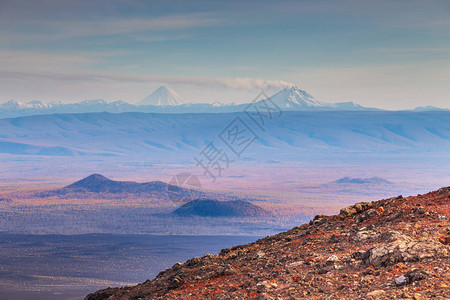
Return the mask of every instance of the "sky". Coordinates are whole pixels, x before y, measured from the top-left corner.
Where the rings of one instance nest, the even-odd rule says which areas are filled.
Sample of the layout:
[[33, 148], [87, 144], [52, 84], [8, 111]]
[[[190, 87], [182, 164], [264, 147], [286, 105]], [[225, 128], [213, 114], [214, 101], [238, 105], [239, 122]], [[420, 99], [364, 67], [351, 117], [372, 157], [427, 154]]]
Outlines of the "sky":
[[365, 106], [393, 109], [404, 109], [428, 105], [450, 108], [450, 1], [444, 0], [419, 1], [415, 0], [366, 1], [362, 0], [232, 1], [191, 1], [169, 0], [162, 1], [112, 0], [69, 1], [65, 0], [0, 0], [0, 103], [13, 99], [26, 102], [31, 100], [73, 102], [90, 99], [120, 100], [136, 103], [162, 85], [172, 88], [190, 102], [249, 102], [262, 91], [270, 94], [291, 85], [304, 89], [319, 100], [327, 102], [353, 101]]

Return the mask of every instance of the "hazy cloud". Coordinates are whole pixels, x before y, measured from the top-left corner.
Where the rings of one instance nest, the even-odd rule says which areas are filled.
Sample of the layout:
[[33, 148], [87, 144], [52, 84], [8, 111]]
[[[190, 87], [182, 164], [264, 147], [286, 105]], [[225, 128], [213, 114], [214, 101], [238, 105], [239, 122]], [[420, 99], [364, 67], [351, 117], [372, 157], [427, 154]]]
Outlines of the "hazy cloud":
[[[186, 29], [190, 28], [212, 26], [220, 24], [222, 20], [208, 13], [190, 13], [192, 14], [174, 15], [157, 17], [139, 18], [104, 18], [96, 20], [75, 20], [69, 21], [41, 20], [35, 23], [24, 20], [21, 26], [22, 30], [7, 30], [5, 26], [0, 32], [0, 36], [10, 42], [16, 42], [33, 40], [38, 41], [53, 40], [73, 38], [131, 34], [150, 32], [167, 31], [178, 29]], [[163, 35], [159, 35], [146, 37], [147, 40], [170, 40], [172, 35], [167, 34]], [[174, 34], [173, 38], [178, 40], [181, 34]], [[142, 35], [139, 40], [142, 40]]]
[[26, 80], [46, 79], [54, 81], [101, 82], [110, 82], [149, 83], [172, 84], [191, 85], [224, 88], [247, 90], [260, 89], [275, 89], [291, 86], [293, 84], [285, 81], [269, 80], [242, 77], [234, 78], [222, 78], [191, 76], [165, 76], [149, 74], [123, 74], [89, 73], [66, 74], [62, 73], [21, 72], [6, 71], [0, 71], [0, 77], [12, 79], [11, 78]]

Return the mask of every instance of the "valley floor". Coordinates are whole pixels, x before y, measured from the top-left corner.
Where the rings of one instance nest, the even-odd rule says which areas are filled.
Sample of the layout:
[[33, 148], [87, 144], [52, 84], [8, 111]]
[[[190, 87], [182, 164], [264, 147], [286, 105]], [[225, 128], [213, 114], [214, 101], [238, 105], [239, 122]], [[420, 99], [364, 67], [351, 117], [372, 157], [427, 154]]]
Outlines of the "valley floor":
[[194, 255], [203, 255], [207, 253], [217, 253], [222, 248], [250, 242], [256, 240], [259, 236], [168, 236], [100, 234], [78, 235], [32, 235], [0, 233], [0, 299], [23, 300], [83, 299], [86, 294], [100, 288], [119, 285], [130, 285], [156, 276], [159, 271], [169, 267], [178, 261], [183, 261]]

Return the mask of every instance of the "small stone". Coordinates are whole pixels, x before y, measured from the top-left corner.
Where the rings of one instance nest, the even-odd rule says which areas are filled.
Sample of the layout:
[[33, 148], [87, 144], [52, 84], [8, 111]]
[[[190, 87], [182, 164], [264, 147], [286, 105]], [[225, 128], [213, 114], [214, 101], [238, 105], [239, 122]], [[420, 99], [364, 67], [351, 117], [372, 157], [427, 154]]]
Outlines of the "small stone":
[[442, 235], [439, 239], [440, 242], [445, 245], [450, 245], [450, 236], [446, 236]]
[[399, 232], [393, 231], [381, 234], [380, 239], [385, 241], [383, 244], [369, 249], [364, 253], [362, 258], [365, 265], [371, 265], [375, 267], [393, 265], [399, 262], [403, 262], [420, 260], [426, 258], [432, 258], [438, 256], [445, 255], [446, 251], [445, 247], [433, 240], [425, 239], [415, 240], [408, 236], [400, 234]]
[[260, 251], [257, 252], [255, 256], [258, 260], [259, 259], [265, 256], [265, 253], [264, 252], [260, 250]]
[[304, 264], [304, 262], [302, 261], [299, 261], [291, 263], [287, 266], [290, 268], [299, 266]]
[[373, 206], [374, 205], [370, 202], [359, 202], [354, 205], [355, 210], [356, 208], [357, 213], [360, 213], [365, 211]]
[[265, 294], [260, 294], [262, 295], [258, 295], [255, 299], [256, 300], [272, 300], [273, 298]]
[[366, 296], [377, 298], [385, 294], [385, 291], [383, 290], [375, 290], [366, 294], [368, 295]]
[[272, 283], [267, 281], [263, 281], [258, 283], [257, 282], [256, 288], [257, 286], [257, 290], [261, 292], [265, 290], [273, 288], [277, 288], [279, 286], [275, 283]]
[[407, 283], [407, 279], [404, 275], [400, 275], [400, 276], [395, 278], [394, 280], [397, 286], [401, 286], [406, 284]]
[[328, 243], [334, 243], [332, 244], [339, 242], [339, 238], [334, 234], [329, 238]]
[[332, 255], [326, 260], [328, 264], [329, 263], [331, 262], [332, 263], [339, 261], [339, 259], [336, 255]]
[[313, 222], [315, 220], [321, 219], [327, 216], [323, 214], [319, 214], [317, 215], [313, 218]]
[[422, 270], [416, 269], [414, 269], [409, 271], [405, 274], [405, 278], [406, 276], [408, 282], [406, 283], [411, 283], [417, 281], [422, 280], [429, 276], [430, 275], [426, 272]]
[[384, 211], [384, 209], [381, 205], [378, 209], [379, 214], [380, 213], [383, 213]]
[[340, 218], [342, 219], [346, 219], [344, 218], [350, 217], [356, 214], [357, 214], [357, 210], [352, 206], [347, 206], [349, 207], [342, 208], [340, 211]]

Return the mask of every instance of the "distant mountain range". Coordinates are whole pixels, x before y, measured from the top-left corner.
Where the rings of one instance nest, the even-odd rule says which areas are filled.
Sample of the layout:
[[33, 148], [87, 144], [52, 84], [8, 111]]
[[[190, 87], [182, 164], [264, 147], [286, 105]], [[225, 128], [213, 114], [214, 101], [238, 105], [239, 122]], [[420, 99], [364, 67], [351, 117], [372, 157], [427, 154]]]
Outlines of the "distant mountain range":
[[107, 178], [100, 174], [93, 174], [59, 190], [59, 193], [71, 192], [69, 193], [78, 192], [105, 193], [110, 193], [114, 194], [121, 193], [144, 194], [162, 193], [167, 192], [168, 184], [160, 181], [155, 181], [143, 183], [139, 183], [130, 181], [115, 181]]
[[316, 112], [287, 112], [268, 121], [267, 128], [271, 132], [266, 134], [260, 132], [254, 122], [244, 113], [210, 114], [167, 114], [123, 113], [118, 114], [102, 113], [39, 115], [0, 120], [0, 153], [19, 155], [58, 156], [79, 156], [114, 157], [126, 155], [140, 156], [142, 160], [165, 160], [173, 158], [190, 160], [196, 155], [237, 117], [243, 120], [258, 133], [259, 137], [252, 146], [247, 148], [245, 156], [253, 158], [272, 160], [278, 155], [290, 155], [294, 158], [302, 153], [337, 152], [347, 151], [382, 153], [408, 150], [425, 152], [436, 151], [448, 151], [450, 144], [450, 112], [443, 111], [437, 112], [345, 111], [318, 111]]
[[[162, 113], [218, 113], [239, 112], [243, 111], [250, 103], [239, 104], [235, 103], [229, 104], [225, 104], [217, 102], [211, 104], [205, 103], [187, 103], [181, 96], [171, 89], [162, 86], [153, 93], [136, 104], [132, 104], [122, 101], [108, 102], [102, 99], [90, 100], [74, 103], [63, 103], [59, 102], [49, 103], [44, 103], [40, 101], [33, 101], [26, 103], [15, 100], [11, 100], [0, 105], [0, 117], [15, 117], [42, 114], [65, 113], [112, 112], [110, 113], [131, 112]], [[330, 103], [320, 102], [306, 92], [294, 86], [285, 89], [269, 97], [281, 110], [290, 111], [344, 110], [354, 111], [369, 110], [379, 110], [374, 108], [369, 108], [361, 106], [352, 102]], [[261, 99], [261, 102], [267, 99]]]
[[270, 213], [260, 207], [249, 202], [240, 200], [230, 201], [221, 201], [207, 199], [203, 200], [195, 200], [187, 203], [175, 210], [173, 214], [184, 217], [196, 216], [207, 217], [265, 217], [270, 216]]
[[[241, 197], [230, 194], [207, 191], [203, 191], [196, 188], [189, 188], [182, 185], [180, 186], [171, 185], [161, 181], [153, 181], [141, 183], [130, 181], [122, 181], [112, 180], [100, 174], [91, 174], [85, 178], [59, 189], [35, 193], [34, 195], [41, 198], [52, 197], [58, 197], [64, 199], [129, 199], [142, 198], [148, 201], [157, 201], [160, 207], [176, 205], [178, 206], [194, 199], [201, 199], [205, 198], [216, 199], [207, 201], [217, 201], [221, 203], [220, 205], [214, 205], [218, 208], [222, 207], [222, 203], [228, 203], [224, 206], [241, 207], [248, 207], [248, 200], [256, 200], [242, 196]], [[249, 209], [248, 209], [247, 215], [257, 215]], [[202, 203], [200, 206], [207, 205], [209, 202]], [[197, 204], [194, 210], [197, 211]], [[246, 202], [242, 205], [240, 202]]]
[[450, 111], [450, 109], [444, 108], [440, 108], [435, 106], [431, 106], [429, 105], [427, 106], [423, 106], [417, 107], [412, 111], [419, 111], [417, 112], [428, 111]]
[[[40, 101], [33, 101], [26, 103], [15, 100], [8, 101], [0, 105], [0, 118], [59, 113], [78, 113], [101, 112], [119, 113], [124, 112], [167, 113], [219, 113], [242, 112], [247, 108], [250, 102], [242, 104], [233, 103], [227, 104], [216, 102], [211, 104], [207, 103], [188, 103], [177, 93], [171, 89], [161, 86], [154, 92], [136, 104], [131, 104], [124, 101], [120, 101], [108, 102], [102, 99], [88, 100], [75, 103], [63, 103], [59, 102], [49, 103], [44, 103]], [[295, 86], [291, 86], [280, 91], [266, 99], [261, 99], [258, 104], [263, 105], [263, 101], [269, 99], [280, 109], [284, 111], [374, 111], [382, 109], [365, 107], [353, 102], [347, 102], [331, 103], [321, 102], [305, 91]], [[416, 107], [413, 111], [428, 111], [449, 110], [432, 106]]]
[[380, 185], [387, 184], [391, 184], [393, 183], [389, 181], [380, 177], [363, 178], [359, 178], [343, 177], [333, 182], [333, 183], [344, 184], [373, 184]]

